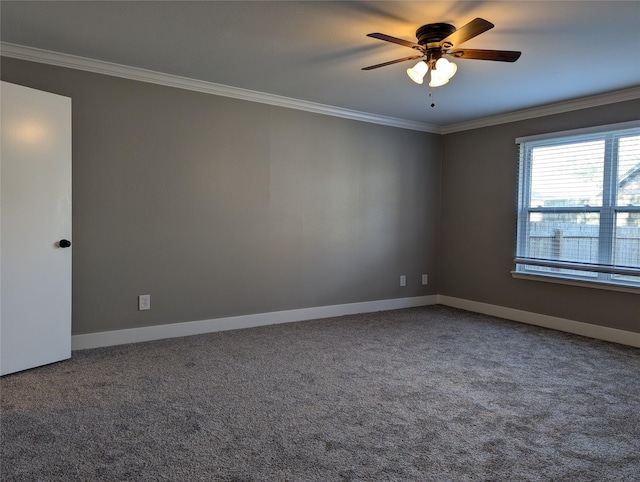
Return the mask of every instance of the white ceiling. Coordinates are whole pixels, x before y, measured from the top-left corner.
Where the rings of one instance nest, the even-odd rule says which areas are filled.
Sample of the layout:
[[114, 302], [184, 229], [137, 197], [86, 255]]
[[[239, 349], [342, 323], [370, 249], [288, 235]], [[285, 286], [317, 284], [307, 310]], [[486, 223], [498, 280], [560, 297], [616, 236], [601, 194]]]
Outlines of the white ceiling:
[[[448, 125], [544, 105], [640, 86], [640, 1], [410, 1], [356, 2], [214, 1], [28, 2], [0, 1], [1, 41], [58, 52], [317, 103], [439, 126]], [[467, 48], [521, 50], [523, 56], [515, 63], [456, 59], [458, 72], [448, 85], [434, 89], [436, 107], [430, 107], [429, 87], [412, 83], [405, 72], [413, 61], [364, 72], [362, 67], [415, 54], [413, 50], [364, 36], [374, 31], [414, 41], [416, 28], [426, 23], [449, 22], [459, 28], [476, 17], [486, 18], [496, 27], [463, 44]]]

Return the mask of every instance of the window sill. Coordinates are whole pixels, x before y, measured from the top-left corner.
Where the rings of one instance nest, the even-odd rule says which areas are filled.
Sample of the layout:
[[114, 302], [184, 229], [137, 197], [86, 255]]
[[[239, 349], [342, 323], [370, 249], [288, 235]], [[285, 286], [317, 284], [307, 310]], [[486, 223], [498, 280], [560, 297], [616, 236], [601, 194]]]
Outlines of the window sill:
[[544, 274], [532, 274], [515, 271], [511, 272], [513, 278], [552, 283], [591, 288], [622, 292], [636, 294], [640, 294], [640, 287], [635, 287], [614, 283], [610, 283], [598, 281], [591, 281], [580, 279], [573, 279], [566, 277], [561, 277]]

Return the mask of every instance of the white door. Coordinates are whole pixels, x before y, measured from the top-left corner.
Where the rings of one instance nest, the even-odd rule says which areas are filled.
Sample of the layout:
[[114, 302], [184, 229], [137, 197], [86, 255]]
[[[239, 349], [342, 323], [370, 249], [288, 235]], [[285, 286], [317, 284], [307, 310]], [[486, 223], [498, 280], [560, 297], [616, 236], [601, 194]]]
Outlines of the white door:
[[71, 354], [71, 249], [64, 240], [71, 241], [71, 99], [8, 83], [2, 81], [0, 89], [1, 94], [0, 231], [0, 375], [11, 373], [70, 358]]

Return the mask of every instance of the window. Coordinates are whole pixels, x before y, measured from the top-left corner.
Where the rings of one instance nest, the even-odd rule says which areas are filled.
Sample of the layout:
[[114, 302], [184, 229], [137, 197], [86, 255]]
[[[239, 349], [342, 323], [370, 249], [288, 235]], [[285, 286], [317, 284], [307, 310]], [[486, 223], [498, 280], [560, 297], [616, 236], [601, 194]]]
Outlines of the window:
[[520, 151], [516, 273], [636, 287], [640, 287], [640, 121], [609, 126], [516, 139]]

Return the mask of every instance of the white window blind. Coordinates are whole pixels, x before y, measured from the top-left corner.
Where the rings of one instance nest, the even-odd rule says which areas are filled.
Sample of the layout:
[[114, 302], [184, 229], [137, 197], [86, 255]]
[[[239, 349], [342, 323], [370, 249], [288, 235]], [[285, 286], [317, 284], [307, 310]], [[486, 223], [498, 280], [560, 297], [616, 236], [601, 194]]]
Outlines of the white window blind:
[[618, 125], [518, 139], [520, 161], [516, 262], [516, 271], [522, 273], [636, 286], [640, 286], [640, 121]]

